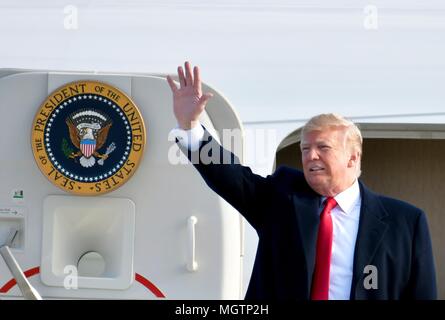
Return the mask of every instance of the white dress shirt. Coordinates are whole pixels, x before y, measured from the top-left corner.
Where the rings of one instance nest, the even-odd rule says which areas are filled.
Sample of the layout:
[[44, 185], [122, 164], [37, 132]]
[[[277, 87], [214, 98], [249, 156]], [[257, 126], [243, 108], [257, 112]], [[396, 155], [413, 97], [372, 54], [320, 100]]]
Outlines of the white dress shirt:
[[186, 148], [192, 151], [197, 151], [199, 148], [200, 143], [203, 139], [204, 135], [204, 130], [201, 124], [198, 124], [193, 128], [189, 130], [184, 130], [178, 127], [172, 130], [174, 135], [178, 140], [181, 146]]
[[[331, 210], [331, 214], [333, 222], [333, 238], [331, 262], [330, 273], [329, 300], [348, 300], [350, 297], [350, 293], [352, 281], [354, 253], [359, 224], [361, 201], [360, 191], [358, 181], [357, 180], [348, 188], [334, 197], [338, 205]], [[200, 124], [189, 130], [183, 130], [179, 128], [173, 129], [176, 130], [175, 135], [182, 146], [187, 148], [192, 151], [197, 151], [204, 136], [204, 130]], [[327, 198], [323, 197], [322, 202]], [[321, 210], [325, 206], [321, 205]]]
[[358, 231], [360, 214], [361, 202], [360, 189], [357, 179], [349, 188], [334, 197], [338, 205], [331, 210], [331, 214], [333, 223], [333, 238], [331, 262], [330, 273], [329, 300], [349, 300], [352, 281], [355, 245]]

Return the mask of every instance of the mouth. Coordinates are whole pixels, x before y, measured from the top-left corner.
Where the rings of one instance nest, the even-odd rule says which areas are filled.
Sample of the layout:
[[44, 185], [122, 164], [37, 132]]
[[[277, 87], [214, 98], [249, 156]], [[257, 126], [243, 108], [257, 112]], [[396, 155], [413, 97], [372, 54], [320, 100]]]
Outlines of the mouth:
[[309, 172], [321, 172], [325, 170], [323, 167], [319, 166], [314, 166], [309, 168]]

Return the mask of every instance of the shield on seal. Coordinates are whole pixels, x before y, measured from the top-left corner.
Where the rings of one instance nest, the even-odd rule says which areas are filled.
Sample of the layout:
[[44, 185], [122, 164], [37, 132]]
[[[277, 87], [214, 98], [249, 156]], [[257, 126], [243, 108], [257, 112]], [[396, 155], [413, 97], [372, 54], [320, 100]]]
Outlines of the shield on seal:
[[80, 148], [83, 155], [87, 158], [91, 157], [91, 156], [95, 150], [96, 146], [96, 140], [94, 139], [82, 139], [80, 142]]

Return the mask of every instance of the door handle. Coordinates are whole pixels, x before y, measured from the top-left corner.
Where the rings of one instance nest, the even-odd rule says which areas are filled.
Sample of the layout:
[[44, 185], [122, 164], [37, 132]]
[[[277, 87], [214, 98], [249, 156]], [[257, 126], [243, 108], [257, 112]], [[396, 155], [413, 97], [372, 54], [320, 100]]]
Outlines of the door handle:
[[191, 272], [193, 272], [197, 271], [198, 267], [198, 263], [196, 261], [196, 240], [195, 227], [198, 221], [197, 217], [195, 216], [190, 216], [188, 219], [187, 223], [188, 233], [188, 249], [187, 266], [187, 270]]

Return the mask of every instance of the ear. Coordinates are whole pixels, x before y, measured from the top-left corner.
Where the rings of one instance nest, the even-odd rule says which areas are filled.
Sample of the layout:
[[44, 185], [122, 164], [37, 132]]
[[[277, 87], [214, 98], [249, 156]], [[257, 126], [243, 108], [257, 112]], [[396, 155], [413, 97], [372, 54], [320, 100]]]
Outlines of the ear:
[[348, 168], [356, 167], [360, 159], [360, 152], [353, 150], [350, 155], [348, 163]]

